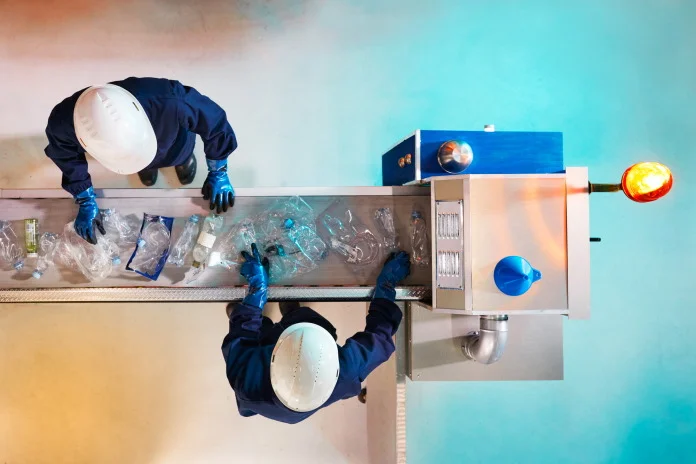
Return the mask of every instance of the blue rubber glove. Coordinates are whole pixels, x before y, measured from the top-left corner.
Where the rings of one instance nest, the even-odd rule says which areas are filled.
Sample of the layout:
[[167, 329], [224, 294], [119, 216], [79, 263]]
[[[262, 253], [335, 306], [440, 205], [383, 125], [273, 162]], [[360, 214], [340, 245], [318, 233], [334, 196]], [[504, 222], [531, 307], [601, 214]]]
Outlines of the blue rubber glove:
[[396, 295], [395, 286], [410, 274], [410, 259], [408, 254], [402, 250], [397, 253], [392, 253], [387, 259], [380, 274], [377, 279], [376, 287], [373, 295], [373, 299], [383, 298], [391, 301], [395, 301]]
[[265, 257], [262, 259], [258, 250], [257, 246], [254, 242], [251, 246], [252, 254], [250, 254], [246, 251], [242, 251], [242, 255], [245, 260], [240, 269], [241, 274], [249, 283], [247, 294], [243, 300], [243, 303], [263, 310], [268, 298], [269, 266], [268, 258]]
[[227, 160], [213, 160], [207, 159], [206, 162], [209, 172], [201, 191], [204, 199], [210, 201], [210, 210], [217, 209], [217, 214], [225, 212], [234, 205], [235, 197], [234, 190], [229, 180], [227, 173]]
[[79, 206], [79, 210], [74, 223], [75, 232], [91, 244], [97, 244], [97, 236], [95, 230], [95, 226], [103, 236], [105, 232], [102, 221], [102, 217], [96, 202], [96, 196], [92, 187], [91, 187], [75, 196], [75, 201]]

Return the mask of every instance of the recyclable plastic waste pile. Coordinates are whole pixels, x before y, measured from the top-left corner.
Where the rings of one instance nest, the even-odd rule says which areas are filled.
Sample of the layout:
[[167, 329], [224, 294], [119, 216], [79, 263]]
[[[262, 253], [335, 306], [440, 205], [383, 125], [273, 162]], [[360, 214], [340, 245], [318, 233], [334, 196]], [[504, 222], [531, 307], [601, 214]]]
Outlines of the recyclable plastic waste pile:
[[387, 254], [404, 247], [404, 241], [408, 241], [412, 262], [418, 266], [430, 266], [430, 247], [425, 219], [419, 211], [413, 211], [409, 223], [409, 237], [403, 238], [398, 235], [394, 213], [390, 207], [375, 208], [372, 213], [372, 225], [368, 226], [349, 208], [344, 200], [337, 200], [318, 214], [304, 199], [296, 196], [276, 200], [264, 211], [244, 218], [225, 229], [225, 217], [214, 213], [202, 218], [197, 215], [190, 216], [177, 236], [172, 236], [174, 218], [145, 214], [140, 218], [134, 215], [125, 216], [112, 208], [101, 212], [106, 234], [97, 234], [97, 245], [89, 244], [76, 233], [72, 222], [66, 224], [61, 233], [45, 232], [39, 235], [37, 219], [25, 219], [25, 241], [23, 245], [10, 221], [0, 221], [0, 269], [21, 271], [28, 259], [33, 266], [32, 276], [39, 280], [53, 267], [58, 265], [80, 273], [90, 282], [98, 282], [107, 278], [128, 257], [125, 269], [156, 281], [167, 264], [179, 268], [190, 267], [184, 279], [184, 284], [191, 284], [200, 278], [208, 268], [223, 268], [236, 272], [242, 261], [241, 252], [250, 248], [253, 242], [270, 263], [270, 275], [272, 283], [287, 282], [300, 275], [314, 271], [333, 253], [352, 271], [360, 274], [369, 273], [381, 266]]
[[241, 263], [241, 251], [249, 249], [252, 243], [256, 243], [261, 253], [270, 260], [270, 281], [275, 282], [290, 280], [296, 276], [315, 270], [328, 255], [328, 247], [318, 235], [316, 229], [316, 216], [313, 209], [301, 198], [297, 196], [289, 199], [278, 200], [266, 210], [254, 216], [246, 218], [234, 225], [218, 239], [217, 245], [213, 248], [208, 260], [208, 267], [223, 267], [230, 270], [236, 270]]

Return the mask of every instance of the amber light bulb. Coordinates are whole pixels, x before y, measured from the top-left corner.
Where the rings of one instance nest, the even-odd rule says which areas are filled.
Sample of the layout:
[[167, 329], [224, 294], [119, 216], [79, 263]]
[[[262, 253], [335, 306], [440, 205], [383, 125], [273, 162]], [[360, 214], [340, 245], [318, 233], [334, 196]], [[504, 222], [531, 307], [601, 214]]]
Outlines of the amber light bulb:
[[671, 172], [667, 166], [657, 162], [641, 162], [630, 167], [624, 172], [621, 182], [621, 187], [626, 196], [634, 201], [642, 203], [654, 201], [664, 196], [671, 190], [673, 183], [673, 178]]

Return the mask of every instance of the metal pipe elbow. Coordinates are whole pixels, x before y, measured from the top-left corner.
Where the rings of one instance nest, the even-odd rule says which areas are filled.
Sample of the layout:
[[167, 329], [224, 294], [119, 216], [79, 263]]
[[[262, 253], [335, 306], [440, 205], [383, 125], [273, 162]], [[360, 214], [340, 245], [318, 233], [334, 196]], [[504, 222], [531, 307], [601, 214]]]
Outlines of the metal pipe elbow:
[[506, 346], [508, 335], [508, 315], [502, 315], [498, 316], [480, 316], [480, 327], [479, 331], [465, 336], [462, 341], [461, 347], [464, 355], [470, 359], [483, 364], [491, 364], [497, 362], [502, 356]]

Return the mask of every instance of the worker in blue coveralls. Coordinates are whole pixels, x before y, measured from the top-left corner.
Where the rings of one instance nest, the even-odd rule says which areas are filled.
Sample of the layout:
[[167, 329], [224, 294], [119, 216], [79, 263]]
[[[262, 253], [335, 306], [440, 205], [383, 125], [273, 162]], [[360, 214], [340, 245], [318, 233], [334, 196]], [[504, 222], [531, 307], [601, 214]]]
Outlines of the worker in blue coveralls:
[[112, 172], [125, 175], [137, 173], [144, 186], [152, 186], [156, 182], [159, 168], [174, 166], [178, 178], [182, 185], [190, 184], [194, 180], [197, 164], [193, 152], [196, 133], [203, 139], [208, 174], [202, 189], [203, 198], [210, 201], [210, 209], [221, 213], [234, 205], [234, 191], [227, 174], [227, 158], [237, 147], [237, 139], [223, 108], [193, 88], [168, 79], [131, 77], [124, 80], [83, 89], [64, 100], [53, 109], [49, 117], [46, 132], [49, 143], [44, 152], [63, 171], [62, 187], [74, 197], [79, 209], [74, 223], [76, 232], [89, 243], [96, 243], [96, 228], [104, 235], [102, 221], [88, 169], [86, 152]]
[[241, 303], [228, 306], [229, 332], [222, 345], [228, 381], [235, 392], [239, 412], [244, 418], [258, 414], [274, 420], [292, 424], [302, 421], [320, 409], [340, 400], [361, 394], [361, 382], [378, 366], [389, 359], [395, 350], [393, 338], [403, 317], [401, 311], [395, 302], [395, 285], [410, 274], [410, 262], [408, 254], [403, 251], [390, 255], [379, 275], [367, 316], [365, 329], [349, 338], [342, 347], [336, 344], [336, 330], [329, 321], [314, 311], [297, 303], [281, 303], [282, 320], [275, 324], [261, 313], [266, 302], [269, 275], [267, 258], [262, 259], [254, 243], [251, 252], [243, 252], [244, 262], [241, 267], [241, 273], [249, 283], [247, 294]]

